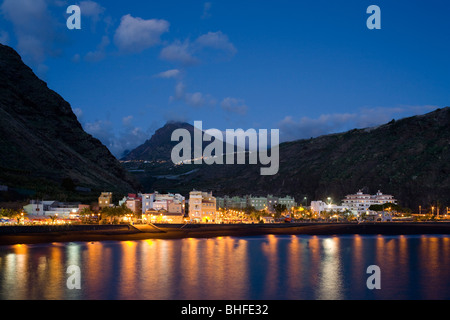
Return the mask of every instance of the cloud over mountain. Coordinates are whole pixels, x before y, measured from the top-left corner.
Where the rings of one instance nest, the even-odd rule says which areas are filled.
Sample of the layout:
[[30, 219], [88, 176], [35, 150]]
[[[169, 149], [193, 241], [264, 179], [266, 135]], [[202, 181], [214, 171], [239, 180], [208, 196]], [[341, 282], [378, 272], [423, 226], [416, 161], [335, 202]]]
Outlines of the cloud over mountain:
[[141, 52], [150, 47], [160, 44], [161, 40], [161, 35], [169, 31], [169, 27], [170, 25], [168, 21], [161, 19], [153, 19], [145, 20], [138, 17], [134, 17], [128, 14], [121, 18], [121, 22], [114, 35], [114, 42], [121, 52], [136, 53]]

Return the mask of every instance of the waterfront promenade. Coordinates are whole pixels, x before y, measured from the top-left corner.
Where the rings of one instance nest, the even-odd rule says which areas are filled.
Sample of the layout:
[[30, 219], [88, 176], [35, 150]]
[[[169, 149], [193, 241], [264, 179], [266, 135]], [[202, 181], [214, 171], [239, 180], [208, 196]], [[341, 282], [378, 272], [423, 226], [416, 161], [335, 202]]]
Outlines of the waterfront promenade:
[[277, 235], [341, 235], [345, 234], [396, 235], [450, 234], [450, 222], [385, 222], [383, 223], [315, 223], [269, 224], [197, 224], [175, 225], [120, 225], [114, 226], [110, 225], [72, 226], [71, 228], [54, 226], [49, 227], [41, 226], [12, 226], [0, 227], [0, 245], [25, 244], [63, 242], [108, 241], [109, 240], [126, 241], [152, 239], [209, 238], [213, 237], [230, 236], [240, 237], [244, 236]]

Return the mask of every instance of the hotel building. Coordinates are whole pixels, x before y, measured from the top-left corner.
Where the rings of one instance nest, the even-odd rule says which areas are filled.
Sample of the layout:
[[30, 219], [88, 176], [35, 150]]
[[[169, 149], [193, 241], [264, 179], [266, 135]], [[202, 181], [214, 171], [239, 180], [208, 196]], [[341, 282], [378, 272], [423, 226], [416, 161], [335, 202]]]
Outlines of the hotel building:
[[360, 214], [366, 212], [368, 212], [371, 205], [382, 204], [390, 203], [397, 204], [397, 200], [392, 195], [388, 195], [384, 194], [379, 190], [375, 195], [365, 194], [360, 190], [355, 194], [347, 195], [343, 201], [343, 205], [347, 207], [351, 210]]

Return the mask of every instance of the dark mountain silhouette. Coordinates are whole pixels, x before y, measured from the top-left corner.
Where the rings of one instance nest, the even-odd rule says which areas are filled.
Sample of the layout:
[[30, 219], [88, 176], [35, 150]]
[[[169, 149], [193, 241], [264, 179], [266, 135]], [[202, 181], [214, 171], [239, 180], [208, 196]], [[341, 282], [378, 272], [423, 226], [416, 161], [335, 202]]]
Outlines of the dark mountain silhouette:
[[13, 49], [0, 44], [0, 184], [7, 185], [11, 188], [17, 188], [33, 190], [44, 196], [50, 196], [67, 191], [73, 191], [80, 187], [93, 190], [128, 191], [135, 190], [139, 185], [122, 167], [119, 162], [100, 141], [85, 132], [72, 111], [71, 106], [59, 95], [48, 88], [46, 83], [40, 80]]
[[171, 136], [173, 131], [177, 129], [186, 129], [191, 133], [192, 137], [194, 132], [194, 127], [190, 124], [186, 123], [174, 122], [168, 122], [166, 125], [156, 131], [151, 138], [141, 145], [130, 152], [124, 157], [121, 160], [125, 161], [130, 160], [162, 161], [169, 161], [171, 158], [171, 152], [174, 146], [179, 143], [176, 141], [171, 141]]

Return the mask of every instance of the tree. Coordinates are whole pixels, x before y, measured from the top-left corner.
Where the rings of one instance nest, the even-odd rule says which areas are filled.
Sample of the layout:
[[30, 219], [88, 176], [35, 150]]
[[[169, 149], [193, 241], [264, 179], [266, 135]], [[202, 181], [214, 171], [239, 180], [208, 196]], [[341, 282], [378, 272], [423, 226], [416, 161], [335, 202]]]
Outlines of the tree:
[[346, 209], [343, 213], [346, 220], [351, 221], [355, 219], [355, 217], [352, 211], [348, 209]]
[[52, 224], [54, 224], [57, 217], [56, 215], [51, 215], [49, 216], [52, 222]]
[[87, 221], [90, 216], [91, 218], [92, 213], [94, 213], [90, 210], [92, 209], [86, 208], [82, 209], [79, 213], [80, 219], [81, 217], [82, 222], [86, 222]]
[[21, 210], [5, 209], [0, 209], [0, 217], [5, 217], [9, 219], [13, 219], [17, 220], [17, 223], [20, 223], [20, 219], [21, 219], [27, 215], [27, 214], [22, 212]]
[[102, 216], [107, 217], [110, 221], [110, 223], [112, 223], [117, 220], [115, 219], [117, 218], [119, 219], [129, 214], [133, 214], [133, 211], [124, 204], [120, 205], [122, 206], [112, 207], [106, 207], [102, 208], [101, 212]]
[[282, 213], [286, 211], [287, 209], [286, 205], [282, 204], [275, 204], [273, 207], [275, 211], [275, 218], [280, 218]]
[[383, 211], [388, 209], [390, 211], [403, 211], [403, 210], [399, 205], [391, 203], [387, 203], [383, 204], [375, 204], [370, 206], [369, 209], [370, 211], [374, 211], [378, 212]]

